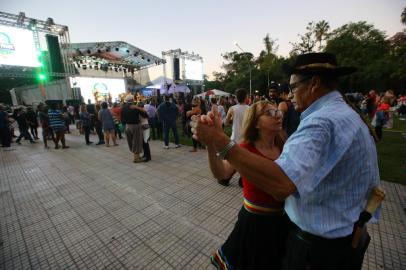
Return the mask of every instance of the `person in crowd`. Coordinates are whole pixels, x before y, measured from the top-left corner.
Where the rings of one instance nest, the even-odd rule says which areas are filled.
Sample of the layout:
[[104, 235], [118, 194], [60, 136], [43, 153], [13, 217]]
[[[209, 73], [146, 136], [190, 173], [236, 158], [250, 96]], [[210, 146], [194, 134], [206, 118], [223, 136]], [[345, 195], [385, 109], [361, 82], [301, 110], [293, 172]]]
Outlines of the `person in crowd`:
[[293, 104], [292, 103], [289, 96], [289, 89], [288, 84], [282, 84], [280, 88], [281, 94], [281, 101], [278, 106], [278, 110], [282, 111], [284, 113], [283, 122], [283, 128], [285, 131], [288, 137], [290, 137], [296, 130], [300, 122], [300, 112], [296, 111]]
[[156, 107], [155, 103], [153, 99], [150, 99], [148, 103], [148, 104], [145, 105], [144, 108], [148, 115], [148, 122], [150, 131], [152, 134], [152, 140], [156, 140], [159, 137], [157, 128], [157, 124]]
[[101, 109], [98, 114], [99, 121], [102, 123], [102, 128], [103, 128], [106, 147], [110, 147], [110, 139], [112, 140], [113, 144], [113, 146], [118, 146], [116, 139], [115, 132], [115, 126], [112, 112], [109, 110], [107, 102], [102, 102], [101, 105]]
[[11, 139], [12, 141], [11, 134], [9, 124], [9, 118], [7, 110], [6, 112], [6, 107], [2, 104], [0, 104], [0, 140], [3, 148], [4, 147], [10, 147], [11, 145]]
[[143, 133], [142, 126], [140, 122], [140, 116], [147, 117], [149, 116], [143, 109], [133, 105], [134, 100], [134, 96], [128, 94], [125, 99], [125, 103], [122, 108], [121, 117], [121, 121], [125, 126], [125, 130], [126, 138], [128, 143], [129, 149], [133, 154], [133, 163], [145, 162], [140, 156], [143, 151]]
[[122, 139], [122, 135], [121, 128], [122, 130], [121, 123], [121, 107], [119, 103], [115, 103], [114, 102], [113, 107], [111, 110], [112, 113], [115, 126], [115, 135], [119, 137], [119, 139]]
[[70, 121], [70, 124], [75, 124], [75, 110], [74, 106], [70, 105], [68, 107], [67, 105], [67, 110]]
[[207, 112], [206, 100], [202, 97], [200, 97], [200, 107], [202, 114], [206, 114]]
[[[238, 89], [235, 91], [238, 103], [230, 108], [225, 119], [224, 123], [226, 126], [232, 124], [232, 130], [231, 139], [240, 142], [241, 140], [241, 128], [245, 112], [249, 107], [249, 106], [245, 104], [245, 100], [248, 92], [244, 89]], [[223, 179], [218, 181], [218, 183], [228, 187], [230, 179]], [[242, 186], [242, 179], [240, 176], [239, 181], [239, 185]]]
[[[250, 270], [281, 269], [282, 260], [285, 250], [284, 245], [287, 235], [286, 219], [283, 214], [284, 202], [276, 199], [253, 184], [243, 175], [243, 205], [238, 215], [238, 219], [233, 230], [223, 245], [211, 256], [211, 260], [217, 269], [241, 269]], [[282, 118], [283, 114], [274, 104], [267, 101], [259, 101], [246, 110], [242, 128], [242, 141], [240, 147], [252, 153], [268, 160], [276, 160], [282, 151], [285, 140], [285, 134], [282, 129]], [[237, 171], [228, 161], [220, 159], [216, 154], [216, 149], [210, 142], [207, 146], [210, 169], [215, 177], [220, 180], [230, 178]]]
[[[338, 77], [355, 72], [355, 67], [338, 67], [335, 55], [328, 53], [310, 53], [297, 56], [293, 65], [289, 67], [290, 87], [295, 107], [301, 114], [301, 121], [297, 130], [287, 141], [280, 156], [274, 161], [264, 158], [238, 146], [236, 142], [228, 138], [222, 131], [219, 118], [215, 110], [208, 115], [193, 119], [192, 128], [195, 138], [212, 147], [219, 157], [227, 160], [230, 165], [253, 184], [280, 201], [286, 200], [284, 209], [290, 220], [285, 257], [283, 263], [283, 269], [317, 269], [344, 270], [351, 269], [354, 264], [362, 264], [363, 256], [367, 246], [357, 247], [364, 252], [355, 253], [351, 245], [354, 225], [365, 207], [370, 191], [380, 183], [376, 149], [373, 133], [361, 116], [347, 104], [338, 90]], [[374, 218], [378, 218], [378, 213], [374, 213]]]
[[401, 119], [403, 120], [406, 115], [406, 97], [404, 96], [400, 96], [397, 102], [398, 103], [397, 107], [397, 111], [399, 116], [400, 121]]
[[35, 143], [35, 142], [28, 131], [28, 124], [26, 116], [26, 114], [22, 108], [21, 107], [17, 109], [14, 112], [15, 115], [14, 118], [17, 122], [20, 134], [17, 138], [16, 141], [17, 144], [21, 144], [21, 140], [24, 136], [25, 139], [30, 141], [30, 143]]
[[226, 118], [227, 112], [226, 114], [225, 105], [225, 99], [222, 95], [222, 97], [220, 97], [218, 104], [218, 109], [222, 122], [222, 126], [224, 130], [224, 122]]
[[[192, 108], [186, 112], [187, 122], [190, 124], [191, 118], [194, 115], [199, 115], [201, 114], [200, 103], [200, 99], [198, 98], [194, 98], [192, 101]], [[193, 138], [192, 139], [193, 149], [190, 150], [190, 152], [197, 152], [198, 141]], [[190, 129], [190, 125], [189, 126], [188, 128]], [[189, 133], [191, 133], [190, 131]]]
[[81, 110], [79, 115], [81, 124], [81, 129], [82, 129], [85, 136], [85, 139], [86, 145], [89, 145], [93, 143], [89, 138], [90, 136], [91, 117], [91, 115], [87, 112], [87, 108], [85, 104], [82, 104], [81, 106]]
[[179, 148], [180, 146], [179, 142], [179, 138], [176, 125], [176, 121], [178, 114], [178, 109], [177, 107], [174, 103], [170, 102], [170, 100], [169, 96], [165, 96], [165, 102], [162, 103], [158, 106], [157, 111], [157, 115], [163, 125], [164, 148], [169, 150], [169, 131], [172, 130], [174, 136], [175, 142], [175, 148]]
[[[149, 116], [148, 112], [146, 112], [148, 117], [142, 116], [145, 114], [140, 114], [140, 122], [143, 132], [143, 155], [142, 160], [145, 162], [149, 162], [151, 159], [151, 153], [149, 143], [150, 135]], [[143, 102], [138, 102], [137, 105], [138, 107], [143, 109], [145, 110], [144, 106], [145, 107]]]
[[54, 141], [55, 145], [55, 149], [59, 149], [59, 143], [60, 141], [62, 145], [62, 149], [65, 149], [70, 147], [66, 145], [65, 138], [65, 131], [66, 127], [65, 123], [65, 119], [62, 112], [59, 108], [59, 105], [56, 103], [51, 103], [48, 112], [49, 122], [52, 129], [54, 133], [55, 138]]
[[[384, 97], [386, 97], [386, 100], [390, 106], [389, 110], [387, 112], [387, 120], [384, 127], [388, 129], [392, 129], [393, 127], [393, 120], [395, 107], [396, 103], [396, 97], [393, 90], [390, 89], [385, 92]], [[393, 111], [392, 109], [393, 107]]]
[[375, 90], [370, 90], [368, 96], [366, 100], [366, 111], [370, 119], [372, 120], [375, 114], [379, 101], [379, 97], [376, 92]]
[[99, 141], [95, 144], [97, 145], [101, 145], [105, 144], [104, 137], [103, 129], [103, 125], [101, 121], [98, 116], [99, 114], [100, 108], [101, 110], [100, 104], [96, 104], [95, 107], [95, 113], [93, 118], [94, 120], [94, 127]]
[[238, 143], [241, 139], [241, 128], [243, 119], [245, 112], [249, 107], [249, 106], [245, 104], [245, 100], [247, 93], [248, 92], [244, 89], [237, 89], [236, 92], [238, 103], [230, 108], [228, 112], [225, 120], [225, 124], [226, 126], [232, 124], [232, 131], [231, 138], [232, 140], [236, 140]]
[[188, 129], [189, 129], [188, 124], [188, 118], [186, 115], [187, 112], [192, 109], [191, 106], [191, 102], [188, 100], [183, 99], [181, 102], [182, 104], [182, 110], [179, 110], [180, 116], [181, 114], [182, 131], [182, 135], [190, 137], [191, 135]]
[[69, 134], [71, 133], [70, 130], [70, 124], [71, 120], [69, 115], [68, 110], [66, 106], [63, 106], [62, 110], [63, 120], [65, 124], [65, 132]]
[[31, 135], [34, 140], [38, 140], [39, 139], [38, 134], [38, 122], [37, 115], [33, 109], [32, 106], [28, 106], [27, 109], [26, 116], [27, 122], [29, 126]]
[[279, 85], [275, 82], [271, 82], [269, 89], [269, 101], [273, 102], [277, 105], [282, 101], [283, 101], [279, 96]]
[[386, 123], [387, 123], [389, 111], [391, 106], [390, 105], [390, 98], [387, 96], [383, 96], [383, 97], [380, 101], [373, 119], [371, 124], [375, 127], [375, 132], [377, 137], [379, 141], [381, 141], [383, 135], [382, 130]]
[[226, 95], [224, 102], [224, 108], [227, 115], [229, 109], [231, 106], [231, 102], [229, 97], [227, 96]]
[[54, 139], [55, 141], [54, 135], [50, 126], [50, 123], [48, 115], [48, 110], [45, 105], [41, 104], [38, 107], [38, 115], [42, 130], [42, 134], [44, 146], [44, 148], [49, 149], [48, 143], [48, 139], [50, 135], [53, 141]]

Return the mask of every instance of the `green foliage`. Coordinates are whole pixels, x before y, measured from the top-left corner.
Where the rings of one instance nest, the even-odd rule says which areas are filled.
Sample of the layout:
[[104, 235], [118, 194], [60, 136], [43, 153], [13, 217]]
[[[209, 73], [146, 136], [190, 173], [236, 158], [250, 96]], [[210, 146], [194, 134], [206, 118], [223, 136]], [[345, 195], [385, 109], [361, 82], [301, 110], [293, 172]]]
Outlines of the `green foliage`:
[[292, 47], [293, 47], [291, 53], [290, 51], [290, 56], [293, 57], [299, 54], [301, 54], [313, 52], [317, 41], [315, 37], [315, 23], [312, 21], [311, 23], [310, 21], [306, 27], [307, 32], [303, 35], [299, 34], [298, 36], [300, 37], [300, 42], [295, 43], [291, 43]]
[[[338, 28], [331, 33], [327, 41], [327, 45], [325, 51], [330, 52], [335, 54], [340, 65], [349, 66], [354, 66], [358, 68], [358, 72], [351, 76], [343, 78], [341, 84], [341, 88], [350, 91], [365, 91], [372, 89], [384, 90], [393, 87], [397, 88], [404, 82], [403, 73], [399, 74], [398, 70], [402, 68], [397, 60], [402, 58], [405, 54], [402, 50], [402, 43], [396, 45], [398, 49], [393, 49], [390, 41], [386, 39], [385, 33], [377, 29], [372, 25], [362, 21], [360, 22], [346, 24]], [[392, 81], [397, 78], [397, 82]]]
[[[214, 88], [221, 89], [233, 93], [235, 89], [243, 87], [249, 90], [249, 70], [251, 66], [252, 76], [252, 91], [259, 90], [261, 94], [266, 94], [270, 81], [286, 82], [288, 79], [282, 68], [284, 64], [293, 62], [294, 58], [299, 54], [317, 51], [331, 52], [337, 56], [338, 64], [344, 66], [354, 66], [359, 69], [355, 74], [342, 78], [339, 87], [343, 92], [366, 92], [373, 88], [381, 92], [392, 88], [398, 93], [406, 91], [406, 29], [388, 39], [385, 33], [364, 21], [356, 22], [351, 22], [331, 31], [328, 21], [322, 20], [318, 22], [309, 22], [303, 35], [299, 33], [300, 41], [296, 43], [291, 43], [293, 47], [288, 58], [281, 57], [276, 54], [278, 47], [277, 42], [267, 34], [263, 40], [264, 48], [257, 57], [249, 53], [228, 52], [222, 55], [225, 61], [222, 67], [224, 71], [214, 73], [215, 80], [213, 82], [205, 81], [207, 89]], [[406, 7], [401, 14], [401, 21], [406, 24]]]

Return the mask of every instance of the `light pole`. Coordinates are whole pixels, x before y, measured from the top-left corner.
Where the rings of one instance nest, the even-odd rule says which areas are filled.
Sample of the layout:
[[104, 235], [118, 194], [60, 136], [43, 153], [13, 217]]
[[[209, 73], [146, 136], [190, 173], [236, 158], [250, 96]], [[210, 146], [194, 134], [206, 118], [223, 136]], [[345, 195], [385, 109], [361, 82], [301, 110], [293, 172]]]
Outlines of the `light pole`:
[[[246, 56], [248, 61], [249, 69], [249, 90], [250, 96], [251, 98], [252, 88], [252, 74], [250, 60], [248, 57], [249, 56]], [[246, 53], [239, 45], [237, 42], [234, 42], [234, 45], [242, 51], [240, 52]]]

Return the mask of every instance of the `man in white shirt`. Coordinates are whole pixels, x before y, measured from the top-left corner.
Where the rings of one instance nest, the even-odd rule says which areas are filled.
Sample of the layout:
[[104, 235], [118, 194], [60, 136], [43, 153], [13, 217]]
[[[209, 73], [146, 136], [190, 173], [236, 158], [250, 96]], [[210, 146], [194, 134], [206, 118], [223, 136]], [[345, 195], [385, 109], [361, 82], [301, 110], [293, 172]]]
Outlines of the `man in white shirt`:
[[236, 92], [235, 91], [238, 102], [239, 103], [231, 107], [230, 108], [228, 112], [225, 120], [225, 124], [226, 126], [232, 123], [232, 130], [231, 139], [237, 141], [235, 142], [240, 142], [241, 138], [240, 139], [241, 128], [245, 111], [249, 106], [245, 104], [245, 100], [247, 95], [247, 91], [244, 89], [237, 89]]
[[[241, 129], [244, 117], [245, 112], [249, 107], [245, 102], [247, 95], [247, 91], [244, 89], [237, 89], [235, 93], [237, 98], [238, 103], [229, 109], [225, 120], [225, 124], [227, 127], [232, 121], [232, 133], [230, 138], [235, 141], [239, 143], [241, 140]], [[218, 183], [228, 187], [230, 179], [224, 179], [222, 180], [218, 180]], [[240, 188], [242, 186], [242, 180], [240, 176], [239, 181]]]

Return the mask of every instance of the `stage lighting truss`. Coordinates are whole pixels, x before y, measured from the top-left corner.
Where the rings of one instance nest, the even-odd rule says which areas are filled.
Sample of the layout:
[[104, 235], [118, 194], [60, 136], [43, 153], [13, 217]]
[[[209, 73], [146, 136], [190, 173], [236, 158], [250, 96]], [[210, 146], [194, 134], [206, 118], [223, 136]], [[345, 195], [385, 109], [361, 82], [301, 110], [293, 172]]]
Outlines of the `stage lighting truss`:
[[26, 17], [24, 12], [21, 12], [17, 15], [5, 12], [0, 12], [0, 24], [10, 26], [21, 28], [25, 28], [34, 31], [42, 32], [50, 34], [54, 34], [63, 35], [68, 31], [68, 27], [64, 25], [55, 24], [52, 18], [49, 18], [45, 21], [32, 18]]
[[[0, 25], [8, 26], [30, 30], [33, 34], [35, 47], [37, 51], [41, 51], [41, 47], [39, 39], [39, 33], [42, 33], [54, 35], [58, 35], [60, 44], [62, 58], [65, 69], [65, 73], [59, 73], [49, 72], [45, 75], [53, 77], [64, 77], [71, 76], [75, 74], [73, 66], [69, 60], [67, 52], [68, 51], [70, 42], [69, 37], [68, 27], [63, 25], [55, 24], [53, 19], [49, 18], [45, 21], [37, 19], [26, 17], [25, 13], [21, 12], [17, 15], [0, 11]], [[36, 76], [27, 71], [22, 71], [23, 67], [10, 67], [12, 68], [3, 69], [0, 75], [0, 77], [10, 76], [19, 77], [31, 77]], [[7, 70], [13, 70], [10, 74]]]
[[[165, 60], [157, 57], [128, 43], [120, 41], [115, 42], [93, 43], [77, 43], [71, 44], [70, 57], [75, 60], [80, 59], [92, 62], [98, 61], [99, 62], [105, 61], [114, 65], [113, 70], [121, 71], [125, 73], [148, 68], [154, 66], [164, 64]], [[106, 71], [105, 67], [101, 68], [99, 65], [98, 69], [101, 70]], [[122, 66], [121, 70], [118, 68]]]
[[[184, 78], [186, 78], [185, 69], [185, 60], [187, 60], [198, 61], [203, 62], [203, 58], [198, 54], [196, 54], [193, 52], [190, 53], [187, 51], [182, 52], [180, 48], [166, 51], [162, 51], [162, 58], [164, 59], [167, 57], [171, 59], [171, 62], [174, 58], [178, 58], [183, 60], [182, 63], [183, 63], [182, 70], [182, 82], [186, 83], [190, 85], [202, 85], [204, 81], [196, 80], [189, 80]], [[166, 78], [166, 60], [163, 60], [164, 67], [164, 75]]]

